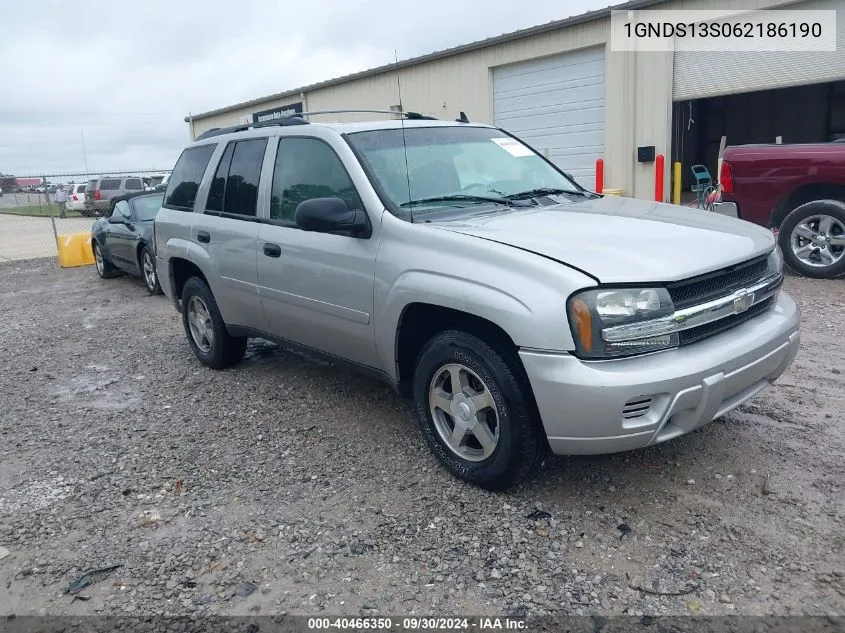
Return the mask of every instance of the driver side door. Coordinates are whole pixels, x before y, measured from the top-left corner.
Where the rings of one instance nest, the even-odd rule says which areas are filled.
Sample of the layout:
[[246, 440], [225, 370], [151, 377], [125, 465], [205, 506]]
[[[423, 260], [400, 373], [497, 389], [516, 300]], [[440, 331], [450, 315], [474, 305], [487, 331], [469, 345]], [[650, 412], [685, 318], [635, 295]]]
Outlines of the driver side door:
[[104, 250], [110, 260], [119, 267], [128, 271], [135, 271], [138, 267], [135, 255], [135, 249], [137, 241], [137, 236], [130, 206], [128, 201], [122, 200], [116, 204], [113, 212], [106, 224], [105, 231], [106, 235]]
[[378, 241], [377, 236], [362, 237], [300, 229], [295, 222], [295, 210], [305, 200], [326, 197], [341, 197], [350, 209], [364, 209], [360, 196], [339, 155], [327, 141], [312, 137], [287, 136], [279, 139], [274, 163], [269, 217], [260, 227], [258, 237], [258, 275], [261, 304], [272, 335], [367, 366], [378, 367], [373, 324], [374, 272]]

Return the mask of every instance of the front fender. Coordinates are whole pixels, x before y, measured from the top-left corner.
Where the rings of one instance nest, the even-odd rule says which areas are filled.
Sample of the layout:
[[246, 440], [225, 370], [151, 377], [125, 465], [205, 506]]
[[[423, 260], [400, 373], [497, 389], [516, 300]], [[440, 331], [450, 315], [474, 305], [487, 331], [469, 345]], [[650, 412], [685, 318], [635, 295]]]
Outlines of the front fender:
[[[492, 322], [508, 334], [517, 346], [544, 349], [572, 349], [572, 343], [565, 315], [565, 296], [550, 292], [542, 283], [525, 278], [520, 295], [489, 283], [425, 270], [410, 270], [402, 273], [385, 293], [382, 309], [376, 312], [376, 345], [381, 367], [396, 379], [397, 332], [404, 310], [411, 304], [421, 303], [457, 310]], [[531, 303], [519, 297], [533, 297]]]

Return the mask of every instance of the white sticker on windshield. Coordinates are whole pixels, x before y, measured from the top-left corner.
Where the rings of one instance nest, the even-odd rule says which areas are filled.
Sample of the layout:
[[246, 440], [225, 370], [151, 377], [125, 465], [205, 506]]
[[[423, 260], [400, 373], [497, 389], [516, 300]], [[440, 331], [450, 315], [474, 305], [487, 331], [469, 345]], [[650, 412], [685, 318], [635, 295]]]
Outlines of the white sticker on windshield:
[[520, 157], [530, 156], [534, 154], [529, 148], [515, 139], [507, 137], [498, 137], [494, 138], [491, 138], [491, 140], [513, 156]]

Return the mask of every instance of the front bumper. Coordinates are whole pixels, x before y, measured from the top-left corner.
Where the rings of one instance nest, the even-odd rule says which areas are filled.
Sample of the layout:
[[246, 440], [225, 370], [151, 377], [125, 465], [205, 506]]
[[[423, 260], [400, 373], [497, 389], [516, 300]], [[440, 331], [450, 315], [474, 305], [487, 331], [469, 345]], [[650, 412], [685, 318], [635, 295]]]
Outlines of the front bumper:
[[634, 358], [603, 361], [582, 361], [569, 354], [521, 350], [520, 356], [528, 375], [552, 451], [557, 454], [602, 454], [634, 449], [666, 441], [698, 428], [743, 403], [767, 387], [789, 367], [798, 351], [800, 313], [796, 302], [784, 292], [780, 292], [777, 302], [769, 311], [729, 330], [685, 347]]

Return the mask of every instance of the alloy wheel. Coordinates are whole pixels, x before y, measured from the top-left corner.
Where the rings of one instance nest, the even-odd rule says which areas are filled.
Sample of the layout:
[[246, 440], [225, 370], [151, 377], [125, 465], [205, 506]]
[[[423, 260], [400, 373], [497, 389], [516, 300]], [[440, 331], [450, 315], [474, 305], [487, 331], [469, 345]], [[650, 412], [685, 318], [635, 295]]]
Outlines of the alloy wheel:
[[476, 373], [464, 365], [457, 363], [450, 363], [437, 370], [432, 378], [429, 389], [429, 407], [438, 434], [451, 451], [463, 459], [476, 462], [485, 460], [493, 454], [499, 442], [500, 421], [498, 407], [488, 387]]
[[828, 267], [836, 264], [845, 257], [845, 225], [837, 219], [829, 215], [819, 214], [807, 218], [795, 226], [790, 237], [790, 246], [793, 254], [804, 264], [811, 267]]
[[155, 265], [149, 252], [145, 251], [143, 255], [143, 265], [142, 263], [144, 277], [147, 287], [151, 292], [156, 288], [156, 274]]
[[203, 353], [208, 353], [212, 348], [214, 344], [214, 332], [210, 313], [205, 303], [201, 297], [194, 295], [188, 299], [187, 314], [187, 319], [191, 335], [194, 342]]

